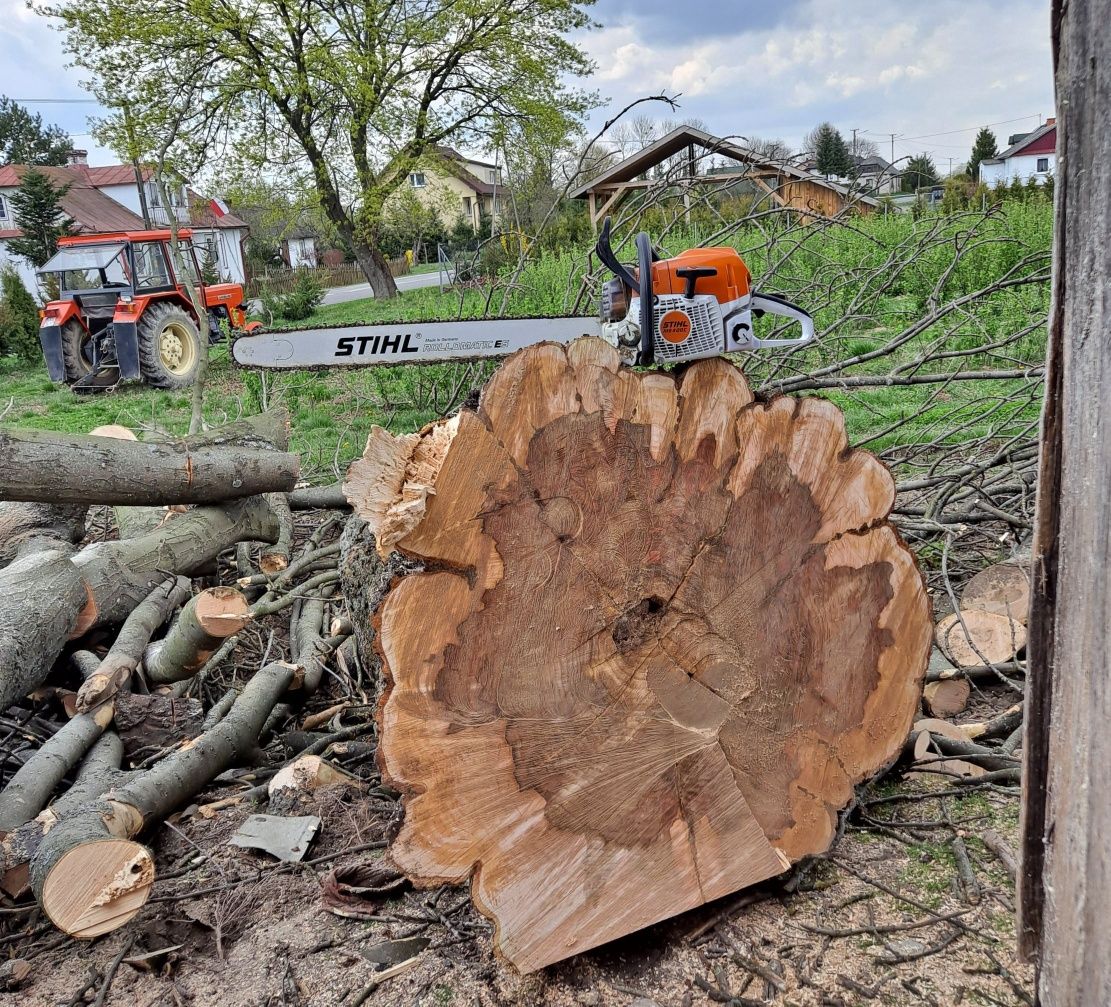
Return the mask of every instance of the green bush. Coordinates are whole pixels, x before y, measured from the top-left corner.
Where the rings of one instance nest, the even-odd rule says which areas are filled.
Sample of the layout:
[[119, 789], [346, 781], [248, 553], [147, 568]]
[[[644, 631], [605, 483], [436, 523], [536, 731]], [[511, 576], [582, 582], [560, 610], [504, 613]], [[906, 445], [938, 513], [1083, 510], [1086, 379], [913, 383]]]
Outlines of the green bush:
[[259, 297], [265, 309], [275, 317], [291, 321], [299, 321], [308, 318], [322, 302], [324, 297], [324, 289], [311, 274], [308, 270], [300, 271], [292, 289], [287, 293], [279, 293], [272, 291], [264, 291]]
[[38, 338], [39, 318], [37, 306], [32, 296], [27, 290], [14, 266], [7, 266], [0, 270], [0, 355], [11, 355], [26, 360], [37, 360], [40, 356], [40, 344]]

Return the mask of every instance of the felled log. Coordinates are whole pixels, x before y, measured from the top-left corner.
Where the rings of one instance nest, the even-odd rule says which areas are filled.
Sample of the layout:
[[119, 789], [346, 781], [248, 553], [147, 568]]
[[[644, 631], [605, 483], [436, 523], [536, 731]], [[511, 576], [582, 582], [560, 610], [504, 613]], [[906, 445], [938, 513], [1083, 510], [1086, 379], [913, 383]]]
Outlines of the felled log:
[[961, 667], [1009, 662], [1026, 644], [1026, 631], [1023, 625], [1010, 617], [975, 609], [962, 609], [959, 615], [955, 612], [938, 622], [935, 633], [938, 645], [945, 655], [955, 664]]
[[1027, 566], [1013, 562], [993, 565], [975, 574], [966, 584], [961, 596], [961, 608], [978, 610], [1006, 617], [1025, 624], [1027, 620], [1030, 601], [1030, 578]]
[[131, 774], [91, 796], [87, 787], [80, 802], [66, 800], [56, 821], [43, 835], [30, 861], [30, 885], [43, 911], [55, 926], [74, 937], [93, 937], [125, 925], [146, 902], [155, 873], [153, 858], [145, 847], [133, 840], [144, 828], [161, 819], [254, 746], [265, 719], [281, 694], [289, 687], [296, 669], [288, 664], [274, 662], [255, 674], [222, 721], [187, 747], [181, 748], [144, 772]]
[[963, 711], [967, 706], [971, 690], [971, 684], [967, 678], [954, 677], [934, 682], [928, 682], [923, 689], [923, 703], [930, 717], [944, 718], [956, 715]]
[[198, 672], [227, 638], [241, 631], [250, 621], [249, 604], [243, 594], [234, 588], [219, 586], [201, 592], [187, 602], [165, 638], [148, 646], [144, 655], [144, 665], [150, 682], [162, 684], [190, 678]]
[[350, 505], [343, 491], [341, 483], [335, 483], [324, 486], [317, 486], [301, 487], [293, 490], [289, 495], [289, 502], [292, 509], [348, 509]]
[[64, 552], [71, 551], [84, 538], [87, 507], [83, 505], [63, 505], [7, 501], [0, 501], [0, 568], [26, 553], [48, 549]]
[[215, 558], [225, 549], [242, 540], [272, 540], [277, 534], [276, 523], [264, 499], [256, 496], [220, 507], [195, 508], [158, 530], [131, 540], [101, 542], [87, 547], [71, 557], [50, 551], [31, 554], [0, 571], [0, 683], [0, 710], [43, 682], [68, 639], [76, 638], [94, 626], [121, 622], [169, 574], [189, 573]]
[[288, 566], [293, 535], [293, 519], [287, 495], [279, 493], [267, 494], [267, 500], [277, 520], [279, 527], [279, 535], [275, 542], [263, 548], [260, 554], [259, 563], [260, 570], [269, 577], [279, 573]]
[[913, 558], [886, 520], [894, 499], [893, 479], [873, 455], [848, 449], [840, 410], [821, 399], [754, 401], [741, 371], [723, 359], [700, 361], [681, 374], [630, 372], [607, 344], [589, 338], [564, 347], [541, 345], [511, 356], [488, 383], [478, 408], [405, 437], [375, 429], [344, 485], [357, 515], [368, 521], [383, 554], [395, 549], [429, 566], [394, 583], [375, 616], [389, 688], [380, 712], [380, 759], [386, 780], [405, 795], [405, 822], [390, 851], [394, 861], [420, 885], [473, 880], [474, 903], [497, 922], [495, 945], [519, 969], [531, 971], [779, 873], [797, 859], [827, 849], [853, 786], [897, 755], [917, 710], [932, 629], [926, 590]]
[[189, 580], [183, 577], [171, 577], [157, 587], [127, 617], [107, 654], [93, 673], [86, 676], [77, 696], [77, 710], [86, 712], [106, 702], [127, 686], [142, 657], [145, 648], [156, 631], [190, 597], [191, 587]]
[[287, 491], [295, 485], [299, 471], [299, 456], [270, 449], [231, 445], [188, 447], [178, 443], [142, 443], [106, 437], [27, 430], [0, 430], [0, 498], [8, 500], [88, 504], [94, 503], [143, 505], [179, 503], [210, 503], [277, 491]]

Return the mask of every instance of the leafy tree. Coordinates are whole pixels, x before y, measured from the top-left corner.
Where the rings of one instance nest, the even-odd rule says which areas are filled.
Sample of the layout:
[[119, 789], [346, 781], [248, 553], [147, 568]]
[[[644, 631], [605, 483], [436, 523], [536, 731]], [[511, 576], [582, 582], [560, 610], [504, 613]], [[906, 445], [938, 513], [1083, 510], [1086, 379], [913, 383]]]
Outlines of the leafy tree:
[[967, 168], [968, 175], [974, 182], [979, 180], [979, 166], [983, 160], [997, 156], [998, 152], [997, 140], [993, 132], [985, 126], [979, 130], [974, 142], [970, 159]]
[[[532, 130], [563, 133], [593, 105], [593, 97], [565, 82], [592, 69], [590, 61], [568, 36], [589, 26], [584, 0], [262, 0], [246, 6], [227, 0], [60, 0], [42, 11], [61, 19], [73, 61], [91, 74], [94, 89], [110, 107], [128, 101], [135, 132], [144, 133], [148, 119], [164, 117], [164, 107], [189, 101], [192, 140], [213, 148], [221, 131], [246, 158], [255, 158], [260, 166], [304, 165], [311, 175], [322, 211], [354, 253], [376, 296], [392, 296], [397, 289], [379, 246], [385, 203], [436, 145], [488, 146], [502, 122], [528, 123]], [[110, 117], [105, 135], [124, 135], [121, 117]]]
[[10, 98], [0, 96], [0, 164], [55, 165], [64, 165], [72, 144], [70, 137], [61, 127], [44, 125], [41, 115], [33, 114]]
[[56, 187], [43, 171], [29, 169], [23, 173], [18, 190], [10, 198], [14, 221], [23, 235], [9, 240], [9, 250], [26, 259], [36, 267], [42, 266], [57, 250], [58, 238], [74, 232], [76, 222], [64, 215], [60, 203], [69, 186]]
[[9, 264], [0, 269], [0, 355], [13, 355], [29, 360], [37, 359], [41, 353], [38, 337], [39, 320], [37, 304], [24, 285], [16, 269]]
[[911, 158], [903, 172], [901, 182], [902, 192], [914, 192], [920, 188], [937, 185], [939, 181], [937, 170], [932, 160], [928, 154], [924, 153]]
[[853, 166], [848, 148], [840, 132], [830, 122], [823, 122], [810, 132], [804, 141], [807, 149], [813, 152], [818, 172], [825, 175], [848, 176], [852, 170]]

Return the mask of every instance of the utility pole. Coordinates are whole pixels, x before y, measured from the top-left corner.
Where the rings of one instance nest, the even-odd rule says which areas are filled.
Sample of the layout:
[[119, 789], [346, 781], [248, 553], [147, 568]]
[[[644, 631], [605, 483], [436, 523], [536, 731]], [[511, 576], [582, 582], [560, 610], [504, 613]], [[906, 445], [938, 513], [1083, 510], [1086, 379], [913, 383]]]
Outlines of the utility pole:
[[890, 137], [890, 160], [893, 164], [895, 160], [894, 141], [895, 143], [896, 134], [891, 132]]

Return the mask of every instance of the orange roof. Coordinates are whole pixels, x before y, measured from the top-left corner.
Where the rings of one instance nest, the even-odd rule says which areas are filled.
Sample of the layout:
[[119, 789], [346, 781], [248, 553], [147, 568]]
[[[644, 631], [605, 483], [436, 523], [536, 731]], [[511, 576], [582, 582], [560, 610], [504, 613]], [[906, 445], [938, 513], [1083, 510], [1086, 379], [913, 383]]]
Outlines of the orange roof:
[[[89, 233], [63, 237], [58, 240], [59, 247], [93, 243], [108, 240], [125, 240], [132, 241], [155, 240], [169, 240], [171, 236], [171, 230], [167, 229], [148, 229], [113, 231]], [[179, 238], [188, 238], [192, 236], [192, 230], [188, 228], [179, 228], [178, 233]]]

